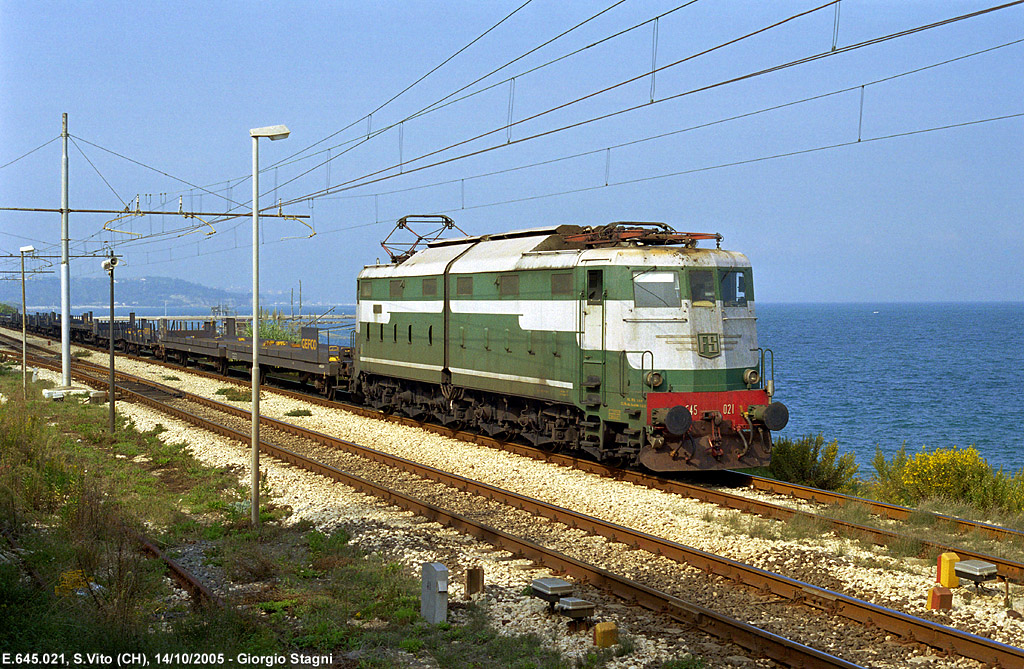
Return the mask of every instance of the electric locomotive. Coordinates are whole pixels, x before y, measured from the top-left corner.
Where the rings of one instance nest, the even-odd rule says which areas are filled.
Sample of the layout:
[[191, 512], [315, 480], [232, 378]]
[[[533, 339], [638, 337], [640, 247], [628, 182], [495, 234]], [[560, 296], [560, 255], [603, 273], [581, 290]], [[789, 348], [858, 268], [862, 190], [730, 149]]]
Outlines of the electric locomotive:
[[[658, 472], [764, 466], [770, 461], [771, 433], [785, 427], [789, 410], [774, 399], [773, 355], [757, 343], [751, 264], [743, 254], [722, 250], [720, 234], [677, 232], [663, 223], [620, 222], [598, 227], [562, 225], [497, 234], [432, 241], [426, 248], [365, 269], [359, 274], [356, 331], [353, 338], [350, 390], [373, 407], [507, 438], [518, 438], [547, 449], [582, 453], [614, 464], [638, 464]], [[715, 248], [698, 248], [699, 241], [714, 241]]]

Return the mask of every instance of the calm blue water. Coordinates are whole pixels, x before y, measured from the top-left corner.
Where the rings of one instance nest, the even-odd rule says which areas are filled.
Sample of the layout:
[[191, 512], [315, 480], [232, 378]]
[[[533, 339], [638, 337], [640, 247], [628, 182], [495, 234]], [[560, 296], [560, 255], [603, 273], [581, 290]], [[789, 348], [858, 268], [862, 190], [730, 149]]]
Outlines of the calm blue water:
[[910, 453], [925, 447], [974, 445], [991, 464], [1015, 471], [1024, 467], [1024, 437], [1020, 428], [1024, 420], [1024, 303], [970, 304], [757, 304], [759, 344], [775, 351], [776, 398], [790, 408], [790, 422], [782, 434], [791, 438], [822, 432], [828, 440], [838, 439], [841, 452], [854, 451], [865, 475], [877, 446], [890, 454], [905, 442]]

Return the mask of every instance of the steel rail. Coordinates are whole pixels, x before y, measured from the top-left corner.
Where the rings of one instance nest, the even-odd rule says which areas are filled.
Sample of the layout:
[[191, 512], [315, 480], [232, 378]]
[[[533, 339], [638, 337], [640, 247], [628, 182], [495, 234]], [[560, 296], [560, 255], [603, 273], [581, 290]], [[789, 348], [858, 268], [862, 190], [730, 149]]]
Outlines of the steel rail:
[[[276, 458], [340, 482], [360, 492], [371, 494], [399, 507], [479, 538], [495, 546], [512, 552], [610, 592], [621, 598], [653, 611], [664, 613], [677, 620], [793, 667], [830, 667], [857, 669], [858, 665], [652, 588], [532, 542], [389, 488], [265, 441], [261, 439], [260, 448]], [[236, 441], [245, 442], [248, 435], [134, 391], [127, 391], [136, 401]], [[202, 400], [202, 405], [232, 410], [225, 413], [234, 415], [250, 413], [208, 399], [188, 396], [189, 401]]]
[[[898, 505], [880, 502], [874, 500], [828, 491], [739, 472], [728, 470], [727, 476], [737, 485], [745, 486], [757, 490], [775, 493], [824, 504], [860, 504], [868, 508], [874, 513], [890, 519], [904, 521], [914, 513], [922, 513], [921, 511]], [[954, 526], [958, 532], [966, 533], [974, 531], [991, 538], [1002, 540], [1015, 537], [1024, 540], [1024, 531], [932, 512], [926, 512], [940, 522]]]
[[140, 535], [131, 532], [133, 538], [139, 545], [142, 551], [162, 561], [167, 567], [173, 579], [184, 589], [189, 593], [195, 606], [209, 605], [220, 609], [224, 607], [222, 600], [208, 588], [194, 577], [191, 573], [174, 560], [164, 553], [154, 544]]
[[[417, 427], [442, 435], [509, 451], [524, 456], [617, 479], [732, 509], [782, 521], [799, 516], [812, 522], [825, 523], [840, 535], [885, 546], [892, 545], [907, 538], [894, 531], [832, 518], [703, 486], [686, 483], [636, 471], [612, 467], [597, 462], [504, 441], [466, 431], [455, 430], [409, 418], [381, 413], [375, 410], [329, 400], [323, 397], [276, 387], [273, 392], [293, 398], [334, 408], [341, 408], [360, 415]], [[905, 521], [912, 509], [749, 475], [729, 470], [725, 475], [757, 489], [822, 503], [860, 503], [870, 509], [877, 507], [890, 510], [886, 517]], [[1002, 557], [928, 540], [912, 539], [920, 545], [922, 552], [955, 552], [963, 559], [976, 559], [995, 564], [1000, 578], [1024, 583], [1024, 563]], [[964, 528], [983, 529], [988, 537], [1003, 539], [1018, 532], [1011, 529], [938, 514], [932, 514], [944, 522], [958, 523]], [[223, 375], [195, 368], [188, 368], [191, 372], [208, 378], [223, 379]], [[133, 359], [172, 368], [181, 366], [164, 361], [128, 356]], [[794, 490], [800, 494], [783, 492]]]
[[[764, 570], [538, 500], [521, 495], [318, 432], [266, 417], [261, 417], [262, 424], [329, 446], [336, 447], [453, 487], [480, 495], [552, 520], [677, 561], [784, 598], [940, 649], [984, 662], [1005, 666], [1024, 666], [1024, 650], [1005, 644]], [[223, 436], [244, 442], [247, 435], [132, 391], [125, 391], [136, 396], [139, 401], [215, 431]], [[322, 473], [339, 470], [266, 442], [260, 442], [267, 452], [283, 460]], [[210, 407], [239, 418], [250, 418], [250, 412], [206, 398], [185, 393], [186, 400]], [[133, 377], [134, 382], [154, 383], [148, 381]], [[401, 495], [392, 490], [385, 495]]]
[[[666, 614], [678, 621], [792, 667], [833, 667], [837, 669], [862, 669], [859, 665], [644, 585], [537, 544], [393, 490], [261, 440], [261, 448], [274, 457], [348, 485], [358, 491], [371, 494], [395, 505], [477, 537], [495, 546], [512, 552], [610, 592], [616, 596], [653, 611]], [[247, 435], [135, 391], [121, 388], [136, 401], [236, 441], [246, 442]], [[188, 395], [187, 400], [201, 400], [201, 404], [216, 407], [233, 415], [251, 415], [245, 411], [204, 398]], [[212, 603], [221, 604], [219, 599], [196, 581], [198, 595]], [[188, 573], [150, 544], [148, 548], [178, 568], [174, 573], [183, 577]], [[120, 377], [162, 388], [167, 387], [119, 372]], [[103, 381], [81, 373], [79, 379]], [[36, 360], [48, 367], [57, 368], [57, 364]]]

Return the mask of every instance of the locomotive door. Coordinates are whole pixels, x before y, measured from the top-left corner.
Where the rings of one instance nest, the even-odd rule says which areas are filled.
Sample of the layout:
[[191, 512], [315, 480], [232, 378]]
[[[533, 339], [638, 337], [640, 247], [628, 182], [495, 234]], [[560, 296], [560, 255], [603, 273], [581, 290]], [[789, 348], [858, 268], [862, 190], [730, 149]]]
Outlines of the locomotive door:
[[584, 298], [581, 302], [581, 330], [580, 401], [589, 408], [598, 408], [604, 399], [605, 373], [605, 341], [606, 337], [603, 277], [603, 269], [589, 269], [586, 273], [586, 284]]

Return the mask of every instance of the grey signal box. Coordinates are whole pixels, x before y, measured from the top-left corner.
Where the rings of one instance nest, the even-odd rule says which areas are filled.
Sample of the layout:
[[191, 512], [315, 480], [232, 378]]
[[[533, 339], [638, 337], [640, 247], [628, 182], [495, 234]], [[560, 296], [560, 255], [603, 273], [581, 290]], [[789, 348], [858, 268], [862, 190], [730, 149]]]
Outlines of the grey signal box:
[[446, 621], [447, 611], [448, 585], [449, 571], [443, 564], [435, 562], [422, 564], [422, 572], [421, 616], [430, 624], [437, 624]]

